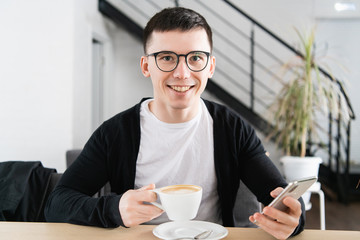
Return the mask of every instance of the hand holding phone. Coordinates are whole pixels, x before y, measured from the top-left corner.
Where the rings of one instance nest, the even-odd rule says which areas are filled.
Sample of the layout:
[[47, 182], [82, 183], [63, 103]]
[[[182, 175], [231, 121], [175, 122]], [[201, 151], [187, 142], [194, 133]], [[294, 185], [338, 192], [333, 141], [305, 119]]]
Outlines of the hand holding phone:
[[296, 199], [300, 198], [317, 180], [317, 177], [308, 177], [310, 178], [301, 179], [296, 181], [290, 182], [284, 190], [267, 206], [269, 206], [273, 207], [282, 211], [285, 211], [287, 208], [287, 206], [283, 204], [283, 201], [285, 197], [290, 196]]

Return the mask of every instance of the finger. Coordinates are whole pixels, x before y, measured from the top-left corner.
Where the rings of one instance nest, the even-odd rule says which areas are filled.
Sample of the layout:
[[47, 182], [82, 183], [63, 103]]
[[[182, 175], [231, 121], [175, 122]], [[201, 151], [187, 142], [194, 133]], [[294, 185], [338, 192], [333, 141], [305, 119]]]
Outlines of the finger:
[[293, 221], [289, 218], [289, 214], [285, 212], [283, 212], [275, 208], [271, 207], [265, 207], [263, 210], [264, 215], [266, 215], [269, 220], [275, 221], [275, 220], [281, 223], [286, 223], [291, 222]]
[[136, 190], [138, 191], [151, 190], [155, 189], [155, 184], [152, 183], [152, 184], [147, 185], [142, 187]]
[[153, 193], [149, 191], [144, 191], [138, 192], [133, 190], [129, 190], [124, 194], [120, 200], [119, 205], [119, 209], [124, 225], [128, 227], [134, 226], [148, 221], [162, 214], [162, 210], [152, 205], [146, 204], [143, 203], [143, 195], [147, 193]]
[[147, 190], [145, 191], [137, 192], [136, 195], [136, 199], [137, 199], [139, 203], [148, 202], [155, 202], [157, 200], [157, 196], [155, 192]]
[[138, 209], [138, 213], [142, 215], [151, 216], [151, 218], [150, 220], [157, 217], [161, 215], [164, 211], [153, 205], [145, 204], [144, 204]]
[[277, 187], [277, 188], [270, 192], [270, 195], [274, 198], [275, 198], [282, 192], [283, 188], [281, 187]]
[[264, 227], [262, 226], [274, 227], [278, 227], [277, 224], [276, 220], [270, 218], [266, 215], [258, 213], [256, 213], [253, 215], [253, 219], [254, 219], [256, 224], [259, 226]]
[[253, 215], [249, 216], [250, 223], [251, 222], [256, 224], [255, 219]]
[[138, 198], [139, 202], [153, 202], [157, 200], [157, 196], [155, 192], [151, 191], [149, 191], [155, 189], [155, 184], [150, 184], [145, 186], [144, 186], [141, 188], [136, 190], [137, 196], [137, 200]]
[[300, 217], [300, 216], [302, 212], [301, 208], [301, 204], [299, 200], [295, 199], [292, 197], [286, 197], [283, 201], [284, 205], [286, 205], [289, 209], [288, 211], [290, 215], [292, 215], [296, 217]]
[[257, 213], [253, 215], [253, 219], [255, 220], [255, 224], [257, 225], [265, 231], [272, 235], [278, 239], [285, 239], [289, 237], [293, 231], [293, 228], [290, 227], [284, 224], [269, 218], [266, 216], [262, 214]]
[[126, 200], [126, 202], [131, 203], [143, 204], [143, 202], [151, 202], [156, 201], [157, 197], [155, 193], [149, 190], [141, 190], [143, 191], [135, 190], [128, 190], [123, 196], [121, 200]]
[[[298, 208], [292, 209], [289, 208], [286, 212], [284, 212], [272, 207], [266, 207], [262, 210], [264, 214], [272, 219], [276, 219], [276, 221], [290, 227], [291, 228], [295, 228], [298, 224], [299, 218], [301, 214], [301, 208], [298, 212]], [[290, 201], [294, 200], [297, 201], [294, 199], [289, 199]]]

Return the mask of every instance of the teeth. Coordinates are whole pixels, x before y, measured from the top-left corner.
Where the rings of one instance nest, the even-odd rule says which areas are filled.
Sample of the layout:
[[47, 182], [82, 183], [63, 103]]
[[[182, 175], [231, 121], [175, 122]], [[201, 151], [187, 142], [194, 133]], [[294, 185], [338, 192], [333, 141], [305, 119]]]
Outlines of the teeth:
[[184, 87], [175, 86], [171, 86], [172, 89], [179, 92], [184, 92], [190, 89], [190, 86], [185, 86], [187, 87], [182, 86]]

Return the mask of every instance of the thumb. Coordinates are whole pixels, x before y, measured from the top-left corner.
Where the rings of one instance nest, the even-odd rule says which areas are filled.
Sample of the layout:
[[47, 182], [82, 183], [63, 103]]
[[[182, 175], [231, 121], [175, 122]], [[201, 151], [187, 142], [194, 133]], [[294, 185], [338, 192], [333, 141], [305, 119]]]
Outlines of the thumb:
[[137, 190], [140, 191], [151, 190], [155, 189], [155, 184], [152, 183], [152, 184], [147, 185], [142, 187], [139, 189]]

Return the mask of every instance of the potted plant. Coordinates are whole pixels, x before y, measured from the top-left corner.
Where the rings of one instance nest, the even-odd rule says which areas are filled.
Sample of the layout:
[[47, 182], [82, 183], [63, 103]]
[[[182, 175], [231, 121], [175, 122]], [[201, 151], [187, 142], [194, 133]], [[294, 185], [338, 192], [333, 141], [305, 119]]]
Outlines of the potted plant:
[[[297, 51], [303, 56], [298, 56], [283, 65], [283, 72], [281, 75], [284, 82], [282, 88], [279, 92], [270, 108], [270, 112], [272, 116], [272, 130], [269, 137], [274, 138], [279, 147], [285, 155], [280, 159], [287, 182], [306, 177], [318, 175], [319, 166], [322, 161], [320, 157], [307, 156], [308, 144], [310, 141], [320, 141], [317, 136], [318, 121], [317, 116], [322, 112], [326, 117], [330, 111], [336, 117], [340, 111], [343, 117], [349, 118], [349, 112], [347, 107], [339, 107], [338, 100], [343, 97], [335, 83], [321, 74], [319, 68], [315, 53], [315, 31], [313, 27], [308, 33], [302, 34], [296, 29], [296, 32], [300, 40], [300, 49]], [[303, 196], [305, 202], [310, 201], [310, 194]]]

